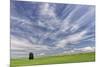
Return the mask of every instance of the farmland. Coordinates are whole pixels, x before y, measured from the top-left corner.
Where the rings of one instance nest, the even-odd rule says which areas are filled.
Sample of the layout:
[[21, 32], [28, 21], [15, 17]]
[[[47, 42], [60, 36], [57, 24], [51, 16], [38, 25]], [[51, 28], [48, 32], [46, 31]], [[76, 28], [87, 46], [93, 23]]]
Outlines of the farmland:
[[15, 59], [11, 59], [11, 65], [10, 63], [11, 67], [24, 66], [38, 65], [51, 64], [55, 64], [68, 63], [72, 63], [85, 62], [91, 62], [95, 61], [95, 53], [93, 52], [89, 52], [91, 53], [82, 53], [69, 55], [65, 55], [55, 56], [48, 56], [44, 57], [36, 58], [33, 60], [28, 60], [27, 58]]

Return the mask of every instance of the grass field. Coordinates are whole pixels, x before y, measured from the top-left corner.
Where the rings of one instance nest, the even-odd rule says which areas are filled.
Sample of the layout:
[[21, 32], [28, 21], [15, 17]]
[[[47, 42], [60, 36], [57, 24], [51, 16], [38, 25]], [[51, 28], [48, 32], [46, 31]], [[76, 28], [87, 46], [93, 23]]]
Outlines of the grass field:
[[89, 53], [84, 53], [69, 55], [55, 56], [50, 56], [46, 57], [36, 58], [33, 60], [29, 60], [24, 58], [22, 59], [11, 59], [11, 66], [10, 67], [24, 66], [28, 66], [29, 64], [29, 66], [34, 65], [38, 65], [42, 64], [40, 65], [49, 64], [56, 64], [67, 63], [71, 63], [84, 62], [91, 62], [95, 61], [95, 53], [93, 52]]

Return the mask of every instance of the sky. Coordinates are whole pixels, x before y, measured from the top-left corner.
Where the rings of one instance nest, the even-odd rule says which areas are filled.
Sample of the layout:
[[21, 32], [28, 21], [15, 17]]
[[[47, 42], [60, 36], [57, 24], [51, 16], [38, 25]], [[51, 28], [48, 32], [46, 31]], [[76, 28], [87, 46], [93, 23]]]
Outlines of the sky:
[[11, 39], [11, 58], [16, 57], [27, 57], [29, 53], [29, 52], [33, 52], [36, 57], [41, 56], [51, 55], [64, 54], [68, 54], [84, 52], [94, 52], [95, 50], [95, 6], [93, 5], [89, 5], [71, 4], [51, 3], [44, 2], [22, 1], [21, 1], [11, 0], [10, 11], [11, 12], [10, 19], [10, 25], [11, 31], [10, 29]]

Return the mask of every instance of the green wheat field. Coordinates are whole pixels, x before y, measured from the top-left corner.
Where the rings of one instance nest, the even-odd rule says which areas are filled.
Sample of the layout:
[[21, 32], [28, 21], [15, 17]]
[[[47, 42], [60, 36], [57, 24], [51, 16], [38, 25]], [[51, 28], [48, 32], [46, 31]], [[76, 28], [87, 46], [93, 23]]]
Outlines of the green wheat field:
[[89, 53], [82, 53], [69, 55], [65, 55], [53, 56], [48, 56], [44, 57], [36, 58], [32, 60], [30, 60], [27, 58], [15, 59], [11, 59], [11, 62], [10, 67], [16, 67], [21, 66], [25, 66], [38, 65], [52, 64], [56, 64], [67, 63], [73, 63], [86, 62], [91, 62], [95, 61], [95, 52], [91, 52]]

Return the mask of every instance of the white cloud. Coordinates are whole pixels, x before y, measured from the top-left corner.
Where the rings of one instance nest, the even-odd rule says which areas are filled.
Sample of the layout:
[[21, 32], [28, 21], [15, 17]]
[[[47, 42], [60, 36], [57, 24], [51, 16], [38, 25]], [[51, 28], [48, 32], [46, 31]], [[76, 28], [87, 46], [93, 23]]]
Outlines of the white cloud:
[[[18, 23], [30, 25], [33, 23], [27, 19], [22, 18], [13, 16], [9, 17], [13, 20], [16, 20]], [[16, 22], [12, 22], [10, 23], [14, 23]]]
[[89, 51], [93, 51], [91, 52], [95, 51], [95, 47], [93, 47], [87, 46], [89, 47], [84, 47], [79, 49], [79, 50], [88, 52]]
[[95, 52], [95, 47], [87, 46], [88, 47], [76, 48], [72, 49], [72, 50], [65, 51], [62, 53], [67, 54], [73, 54], [77, 53], [90, 52]]
[[64, 48], [67, 44], [72, 43], [74, 44], [80, 41], [80, 39], [81, 41], [84, 35], [85, 35], [87, 31], [85, 29], [84, 31], [71, 35], [67, 36], [65, 39], [58, 41], [57, 45], [55, 46], [58, 48]]
[[38, 23], [39, 25], [47, 28], [53, 30], [59, 27], [60, 23], [60, 19], [58, 19], [58, 17], [56, 15], [55, 9], [55, 5], [53, 4], [45, 3], [41, 3], [39, 11], [39, 13], [40, 17], [39, 15], [40, 21], [38, 21]]
[[43, 3], [40, 7], [40, 14], [43, 15], [51, 16], [55, 16], [54, 8], [49, 5], [51, 4], [47, 3]]
[[21, 50], [32, 51], [30, 50], [35, 51], [48, 50], [49, 50], [49, 46], [36, 44], [31, 44], [33, 43], [28, 42], [28, 40], [21, 38], [17, 38], [16, 36], [16, 38], [13, 36], [11, 36], [11, 50]]
[[[70, 12], [68, 16], [68, 17], [65, 18], [63, 22], [70, 21], [73, 16], [81, 7], [82, 6], [78, 6], [74, 9], [72, 9], [74, 10]], [[68, 11], [66, 10], [70, 8], [68, 8], [63, 11]], [[65, 14], [67, 12], [64, 12], [64, 16]]]
[[79, 27], [79, 24], [75, 24], [77, 23], [73, 24], [70, 30], [72, 32], [74, 32], [79, 29], [80, 25]]
[[27, 20], [24, 19], [13, 16], [9, 17], [13, 20], [17, 20], [19, 22], [25, 22]]
[[38, 54], [38, 56], [42, 56], [46, 54], [45, 53], [42, 53]]
[[43, 22], [39, 21], [38, 20], [38, 25], [42, 27], [45, 27], [45, 24]]
[[80, 52], [94, 52], [95, 51], [95, 47], [89, 46], [85, 47], [79, 48], [74, 48], [73, 51], [75, 52], [79, 51]]

